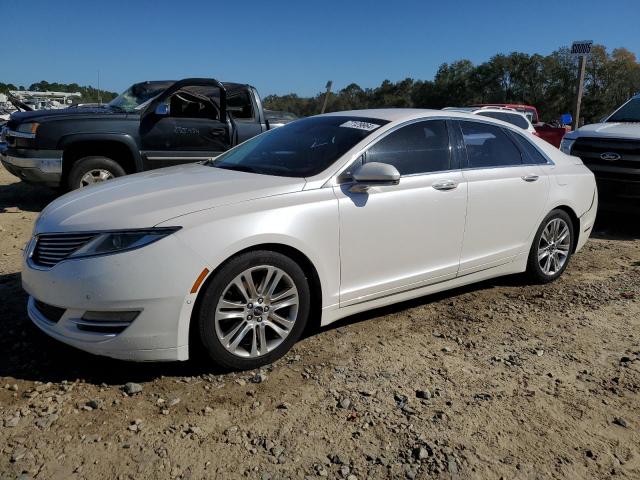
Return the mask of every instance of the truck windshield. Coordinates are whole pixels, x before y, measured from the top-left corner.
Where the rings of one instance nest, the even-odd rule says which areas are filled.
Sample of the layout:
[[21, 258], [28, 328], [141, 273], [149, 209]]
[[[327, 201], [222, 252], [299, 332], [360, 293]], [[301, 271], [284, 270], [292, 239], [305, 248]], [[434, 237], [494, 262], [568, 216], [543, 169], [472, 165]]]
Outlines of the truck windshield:
[[634, 98], [625, 104], [608, 118], [606, 122], [640, 122], [640, 98]]
[[214, 167], [269, 175], [293, 177], [307, 177], [315, 175], [326, 169], [341, 156], [363, 139], [388, 122], [380, 119], [345, 116], [320, 116], [298, 120], [254, 138], [225, 153], [208, 164]]
[[138, 83], [133, 85], [107, 104], [108, 107], [117, 110], [130, 113], [137, 111], [144, 104], [161, 93], [175, 82], [169, 81], [167, 82], [146, 82]]

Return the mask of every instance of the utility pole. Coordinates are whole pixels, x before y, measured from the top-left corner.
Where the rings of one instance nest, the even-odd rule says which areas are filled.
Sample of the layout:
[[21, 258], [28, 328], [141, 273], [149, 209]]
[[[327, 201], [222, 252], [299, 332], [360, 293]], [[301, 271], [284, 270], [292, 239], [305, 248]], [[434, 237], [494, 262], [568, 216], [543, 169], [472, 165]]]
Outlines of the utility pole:
[[331, 92], [332, 85], [332, 81], [331, 80], [327, 82], [326, 87], [326, 91], [321, 111], [321, 114], [325, 113], [325, 112], [327, 105], [329, 96]]
[[575, 114], [573, 120], [573, 131], [580, 127], [580, 117], [581, 103], [584, 90], [584, 82], [587, 56], [589, 55], [593, 41], [577, 41], [572, 43], [571, 54], [579, 57], [578, 74], [578, 80], [575, 109]]
[[586, 56], [582, 55], [579, 58], [579, 63], [578, 70], [579, 68], [578, 78], [577, 95], [575, 108], [575, 112], [573, 124], [573, 130], [575, 130], [581, 126], [579, 121], [580, 117], [581, 103], [583, 95], [584, 87], [584, 82], [586, 63]]

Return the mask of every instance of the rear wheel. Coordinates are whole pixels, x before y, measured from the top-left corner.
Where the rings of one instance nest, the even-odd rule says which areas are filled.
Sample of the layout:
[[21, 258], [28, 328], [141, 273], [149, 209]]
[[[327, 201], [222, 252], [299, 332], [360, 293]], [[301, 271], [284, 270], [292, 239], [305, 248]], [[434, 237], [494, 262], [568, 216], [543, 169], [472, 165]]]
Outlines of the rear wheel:
[[116, 162], [108, 157], [94, 156], [79, 158], [73, 165], [67, 178], [67, 185], [69, 190], [73, 190], [109, 180], [118, 177], [126, 175], [124, 168]]
[[268, 251], [257, 251], [243, 254], [229, 261], [216, 275], [205, 291], [198, 318], [201, 339], [211, 358], [224, 367], [243, 370], [256, 368], [272, 362], [284, 355], [298, 339], [304, 330], [309, 315], [310, 303], [309, 284], [303, 271], [293, 260], [279, 253]]
[[566, 268], [572, 253], [574, 238], [573, 224], [568, 214], [562, 210], [553, 210], [543, 221], [537, 232], [529, 255], [527, 271], [530, 277], [536, 281], [543, 283], [551, 282], [560, 276]]

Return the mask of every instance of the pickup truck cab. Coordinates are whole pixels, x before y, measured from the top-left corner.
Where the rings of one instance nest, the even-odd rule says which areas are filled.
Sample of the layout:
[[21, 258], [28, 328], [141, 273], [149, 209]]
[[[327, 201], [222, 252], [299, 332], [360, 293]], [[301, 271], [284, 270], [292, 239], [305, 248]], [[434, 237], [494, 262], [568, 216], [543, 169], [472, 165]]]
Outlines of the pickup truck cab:
[[584, 164], [594, 173], [602, 206], [606, 209], [635, 213], [640, 212], [640, 95], [636, 95], [599, 123], [586, 125], [568, 134], [563, 138], [560, 148], [563, 152], [581, 158]]
[[260, 98], [255, 88], [248, 85], [220, 82], [213, 79], [192, 78], [179, 81], [149, 81], [135, 84], [106, 105], [95, 107], [74, 107], [58, 110], [31, 111], [14, 113], [2, 131], [0, 142], [6, 142], [0, 153], [0, 159], [8, 171], [25, 181], [38, 183], [69, 190], [128, 174], [181, 163], [194, 162], [215, 157], [234, 146], [269, 129]]

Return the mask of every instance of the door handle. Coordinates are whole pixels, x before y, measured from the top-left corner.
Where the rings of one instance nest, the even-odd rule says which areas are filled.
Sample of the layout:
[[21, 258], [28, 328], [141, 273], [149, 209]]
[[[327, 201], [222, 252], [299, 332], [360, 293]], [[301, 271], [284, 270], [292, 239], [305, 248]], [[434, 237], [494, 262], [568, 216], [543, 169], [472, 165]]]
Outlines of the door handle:
[[225, 129], [221, 128], [216, 128], [211, 130], [211, 134], [214, 136], [219, 136], [224, 134], [225, 133]]
[[458, 185], [457, 183], [451, 180], [446, 180], [441, 182], [435, 183], [431, 186], [435, 189], [444, 191], [451, 190], [455, 189]]
[[534, 182], [538, 180], [539, 178], [539, 176], [534, 174], [529, 174], [531, 175], [526, 175], [521, 177], [523, 181], [530, 182]]

